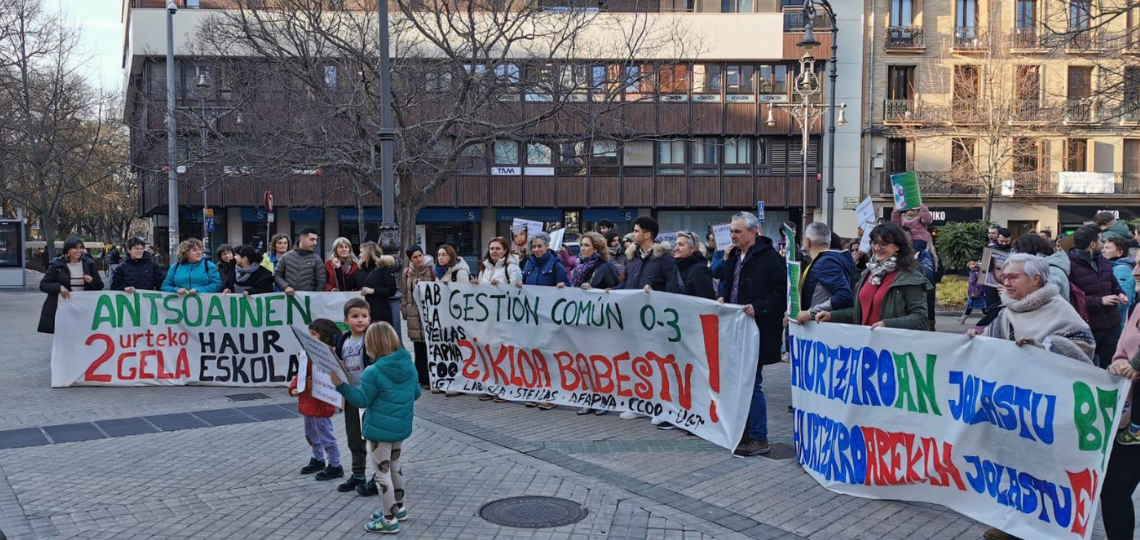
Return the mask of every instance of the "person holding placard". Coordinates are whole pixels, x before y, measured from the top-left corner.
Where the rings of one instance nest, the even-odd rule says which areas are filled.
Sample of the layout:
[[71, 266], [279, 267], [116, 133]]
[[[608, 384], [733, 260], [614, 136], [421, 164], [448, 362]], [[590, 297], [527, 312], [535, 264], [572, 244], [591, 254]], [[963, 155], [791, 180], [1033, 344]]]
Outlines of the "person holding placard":
[[747, 316], [753, 317], [759, 330], [760, 346], [754, 386], [744, 435], [733, 453], [738, 456], [747, 457], [769, 453], [766, 400], [762, 387], [763, 380], [762, 367], [780, 362], [784, 315], [787, 310], [787, 263], [774, 248], [772, 240], [760, 234], [760, 223], [755, 215], [745, 212], [736, 214], [729, 223], [734, 247], [727, 252], [723, 271], [724, 289], [727, 296], [717, 298], [719, 302], [740, 305]]
[[[309, 463], [300, 470], [302, 475], [316, 473], [315, 480], [322, 481], [343, 477], [344, 473], [340, 463], [340, 453], [334, 433], [331, 418], [336, 412], [336, 407], [312, 396], [312, 361], [307, 363], [306, 374], [299, 374], [289, 385], [290, 395], [298, 398], [298, 409], [304, 420], [305, 437], [312, 449], [312, 456]], [[311, 336], [332, 347], [340, 331], [333, 322], [327, 319], [315, 319], [308, 327]], [[303, 379], [307, 382], [299, 391], [299, 381]]]
[[869, 326], [873, 329], [884, 327], [917, 330], [928, 330], [926, 292], [932, 286], [915, 260], [913, 248], [907, 240], [905, 230], [893, 223], [885, 223], [874, 228], [871, 233], [872, 257], [854, 289], [854, 306], [834, 311], [820, 311], [815, 318], [816, 322], [833, 322]]
[[599, 233], [590, 232], [583, 235], [580, 239], [580, 252], [579, 263], [570, 274], [571, 286], [586, 289], [612, 289], [620, 284], [617, 270], [610, 261], [610, 257], [605, 240]]
[[933, 218], [931, 213], [926, 205], [923, 204], [917, 208], [911, 208], [901, 211], [897, 208], [893, 209], [891, 217], [892, 221], [910, 233], [913, 241], [921, 241], [931, 244], [933, 240], [928, 228], [933, 222]]
[[413, 245], [405, 251], [409, 263], [403, 272], [400, 283], [401, 297], [401, 312], [406, 321], [408, 335], [413, 343], [415, 364], [419, 383], [424, 389], [430, 389], [430, 377], [427, 347], [423, 330], [423, 325], [418, 307], [414, 300], [414, 292], [420, 282], [428, 282], [436, 280], [432, 266], [426, 262], [426, 257], [420, 245]]
[[137, 290], [159, 290], [166, 275], [146, 251], [146, 242], [140, 238], [131, 238], [127, 244], [127, 250], [128, 258], [116, 269], [111, 278], [111, 290], [121, 290], [128, 293], [133, 293]]
[[469, 283], [471, 280], [470, 268], [466, 261], [459, 256], [454, 248], [448, 244], [443, 244], [438, 248], [435, 269], [434, 267], [435, 275], [437, 281], [452, 283], [452, 282]]
[[367, 532], [394, 533], [399, 532], [399, 522], [408, 519], [408, 510], [405, 503], [404, 478], [400, 460], [403, 442], [411, 435], [413, 427], [414, 403], [421, 396], [421, 388], [416, 382], [416, 373], [411, 357], [400, 345], [400, 340], [393, 327], [384, 321], [370, 326], [365, 335], [366, 355], [377, 359], [362, 374], [358, 385], [351, 385], [341, 380], [335, 373], [331, 374], [332, 382], [348, 403], [365, 410], [362, 434], [367, 441], [381, 500], [381, 508], [373, 513], [365, 528]]

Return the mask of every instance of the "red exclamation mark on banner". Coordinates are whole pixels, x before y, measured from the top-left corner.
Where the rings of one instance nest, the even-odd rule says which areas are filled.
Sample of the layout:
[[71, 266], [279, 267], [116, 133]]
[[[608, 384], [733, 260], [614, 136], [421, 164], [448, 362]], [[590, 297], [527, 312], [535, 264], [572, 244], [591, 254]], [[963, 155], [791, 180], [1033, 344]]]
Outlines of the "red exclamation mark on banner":
[[[709, 370], [709, 380], [710, 388], [715, 392], [719, 393], [720, 388], [719, 357], [719, 320], [717, 315], [711, 314], [700, 315], [706, 354]], [[716, 406], [716, 398], [714, 395], [710, 401], [709, 415], [712, 422], [719, 422]]]

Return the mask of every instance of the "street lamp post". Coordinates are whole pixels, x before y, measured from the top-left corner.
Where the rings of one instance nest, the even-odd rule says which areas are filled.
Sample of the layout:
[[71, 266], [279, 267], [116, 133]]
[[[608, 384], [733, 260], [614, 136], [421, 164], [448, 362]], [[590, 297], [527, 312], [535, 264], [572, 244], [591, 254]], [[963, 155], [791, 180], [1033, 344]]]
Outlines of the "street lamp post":
[[381, 122], [377, 135], [380, 158], [382, 197], [382, 221], [379, 231], [378, 243], [385, 253], [393, 254], [399, 260], [398, 252], [400, 247], [399, 229], [395, 219], [394, 200], [394, 174], [393, 151], [395, 135], [391, 107], [390, 53], [388, 23], [388, 7], [387, 0], [377, 0], [379, 25], [379, 51], [380, 93], [379, 105]]
[[[800, 235], [803, 235], [807, 225], [807, 203], [808, 163], [810, 136], [811, 129], [821, 117], [829, 111], [839, 109], [838, 125], [845, 125], [845, 104], [826, 106], [817, 105], [813, 101], [822, 91], [818, 75], [815, 72], [815, 60], [811, 50], [820, 43], [815, 39], [810, 21], [806, 26], [804, 39], [798, 44], [805, 52], [799, 61], [800, 71], [794, 82], [794, 92], [799, 98], [799, 103], [779, 104], [770, 104], [766, 123], [770, 128], [776, 125], [774, 111], [776, 107], [786, 110], [800, 126], [802, 139], [801, 146], [802, 168], [802, 210]], [[811, 0], [806, 0], [805, 5], [805, 17], [814, 13], [814, 9], [810, 5]], [[834, 87], [832, 91], [834, 98]]]
[[166, 54], [167, 90], [166, 117], [168, 144], [168, 212], [169, 260], [173, 262], [176, 258], [179, 239], [178, 212], [178, 167], [175, 115], [175, 79], [173, 33], [173, 18], [177, 10], [177, 0], [167, 0], [167, 50]]
[[[200, 71], [196, 86], [199, 94], [200, 108], [200, 119], [201, 125], [200, 129], [201, 149], [202, 161], [204, 164], [207, 152], [206, 97], [210, 87], [209, 77], [207, 71]], [[209, 258], [210, 250], [210, 243], [208, 223], [207, 219], [208, 201], [207, 179], [205, 177], [205, 169], [203, 166], [202, 209], [202, 238], [206, 257]]]
[[[835, 168], [835, 134], [837, 122], [836, 94], [837, 70], [837, 45], [838, 35], [837, 18], [828, 0], [807, 0], [805, 4], [817, 1], [829, 16], [831, 37], [831, 55], [829, 60], [830, 68], [829, 78], [830, 82], [830, 124], [828, 130], [828, 176], [826, 210], [826, 218], [828, 226], [834, 229], [834, 194], [836, 189], [834, 180]], [[807, 21], [807, 25], [814, 26], [814, 8], [811, 13], [812, 17]]]

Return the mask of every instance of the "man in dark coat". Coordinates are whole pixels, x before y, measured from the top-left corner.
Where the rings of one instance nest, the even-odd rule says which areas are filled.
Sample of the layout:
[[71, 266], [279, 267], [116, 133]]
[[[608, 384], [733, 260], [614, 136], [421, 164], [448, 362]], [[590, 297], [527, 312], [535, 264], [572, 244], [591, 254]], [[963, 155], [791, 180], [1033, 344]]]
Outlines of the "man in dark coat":
[[625, 279], [618, 289], [642, 289], [675, 293], [682, 293], [680, 278], [674, 259], [671, 254], [671, 246], [667, 243], [656, 244], [655, 239], [659, 233], [659, 226], [656, 220], [647, 216], [640, 216], [634, 222], [634, 243], [627, 250], [627, 260], [625, 270]]
[[718, 301], [742, 305], [744, 313], [754, 318], [760, 333], [760, 349], [753, 393], [745, 434], [734, 453], [739, 456], [752, 456], [766, 454], [770, 450], [767, 433], [766, 400], [762, 390], [762, 366], [779, 363], [784, 314], [787, 307], [787, 267], [784, 260], [774, 248], [771, 239], [760, 235], [759, 222], [756, 216], [747, 212], [737, 214], [731, 219], [730, 230], [734, 246], [727, 252], [722, 272], [725, 295]]
[[808, 225], [803, 243], [805, 251], [812, 260], [804, 272], [801, 287], [799, 312], [796, 318], [799, 323], [808, 321], [821, 311], [829, 311], [852, 307], [854, 302], [852, 287], [855, 275], [854, 261], [847, 252], [830, 250], [830, 231], [827, 225], [821, 222], [816, 222]]
[[1107, 367], [1116, 349], [1121, 333], [1121, 317], [1118, 304], [1127, 304], [1128, 300], [1114, 276], [1111, 263], [1101, 253], [1100, 231], [1095, 225], [1085, 225], [1072, 234], [1076, 245], [1068, 252], [1071, 264], [1070, 275], [1070, 282], [1085, 294], [1090, 327], [1093, 332], [1096, 343], [1096, 362], [1103, 368]]

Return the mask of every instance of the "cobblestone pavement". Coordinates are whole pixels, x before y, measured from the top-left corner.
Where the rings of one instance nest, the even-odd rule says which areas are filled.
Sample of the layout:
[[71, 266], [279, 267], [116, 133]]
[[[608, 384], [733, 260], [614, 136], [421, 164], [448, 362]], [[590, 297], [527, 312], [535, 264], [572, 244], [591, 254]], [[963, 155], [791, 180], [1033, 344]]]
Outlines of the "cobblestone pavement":
[[[399, 537], [433, 539], [734, 539], [755, 538], [867, 539], [980, 538], [985, 526], [938, 506], [856, 498], [835, 494], [821, 488], [790, 459], [734, 458], [728, 452], [678, 431], [660, 431], [644, 420], [622, 421], [616, 415], [580, 417], [566, 407], [546, 412], [507, 403], [478, 402], [474, 397], [426, 394], [417, 404], [414, 434], [403, 446], [410, 515]], [[9, 538], [268, 538], [283, 539], [364, 538], [363, 523], [379, 501], [336, 492], [332, 483], [317, 482], [297, 471], [309, 458], [301, 421], [284, 389], [190, 388], [49, 388], [50, 338], [34, 332], [43, 296], [35, 293], [0, 293], [0, 430], [98, 422], [79, 435], [54, 429], [27, 429], [24, 433], [52, 436], [52, 444], [0, 450], [0, 527]], [[482, 521], [477, 512], [486, 502], [517, 495], [547, 495], [583, 503], [590, 515], [574, 525], [539, 530], [504, 528]], [[791, 443], [787, 363], [765, 368], [772, 442]], [[195, 422], [195, 429], [159, 431], [158, 427], [174, 420]], [[260, 391], [266, 398], [237, 403], [226, 396]], [[343, 423], [339, 415], [333, 419], [345, 458]]]

